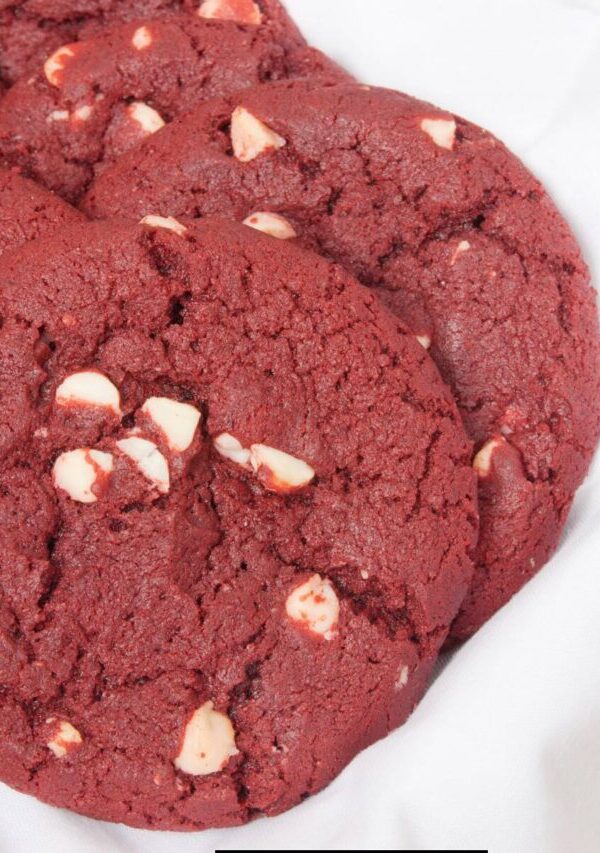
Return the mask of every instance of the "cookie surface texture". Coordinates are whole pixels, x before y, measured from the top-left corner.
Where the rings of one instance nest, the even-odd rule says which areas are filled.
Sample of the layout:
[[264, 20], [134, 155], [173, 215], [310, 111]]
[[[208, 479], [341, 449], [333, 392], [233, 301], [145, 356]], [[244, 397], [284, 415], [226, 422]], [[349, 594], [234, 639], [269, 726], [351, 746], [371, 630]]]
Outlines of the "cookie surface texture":
[[[573, 235], [542, 186], [500, 141], [469, 122], [401, 93], [356, 86], [317, 87], [307, 82], [276, 84], [209, 104], [162, 132], [135, 157], [127, 156], [92, 189], [86, 203], [93, 216], [117, 214], [139, 218], [148, 209], [177, 216], [219, 212], [249, 223], [264, 228], [264, 213], [283, 217], [297, 239], [340, 262], [374, 290], [419, 336], [452, 388], [476, 450], [474, 465], [480, 479], [481, 529], [478, 571], [454, 631], [457, 637], [467, 637], [511, 597], [550, 557], [557, 545], [576, 490], [585, 475], [597, 442], [600, 419], [600, 353], [597, 308], [587, 269]], [[255, 138], [249, 114], [286, 143], [268, 147], [250, 161], [235, 155], [235, 135]]]
[[9, 85], [25, 74], [38, 70], [52, 53], [63, 45], [93, 37], [107, 27], [135, 20], [169, 17], [176, 13], [187, 13], [194, 17], [202, 17], [206, 20], [225, 20], [269, 30], [277, 40], [291, 50], [303, 47], [304, 41], [296, 26], [278, 0], [211, 0], [207, 3], [196, 0], [75, 0], [71, 3], [60, 0], [14, 0], [0, 9], [0, 82]]
[[18, 248], [27, 241], [50, 234], [64, 226], [83, 221], [84, 217], [79, 211], [35, 183], [10, 170], [0, 169], [0, 256], [4, 253]]
[[2, 392], [0, 522], [0, 776], [4, 782], [54, 804], [100, 818], [156, 829], [190, 830], [241, 823], [262, 814], [277, 814], [325, 786], [357, 752], [405, 720], [420, 697], [471, 578], [476, 516], [472, 450], [451, 395], [419, 342], [343, 269], [300, 248], [223, 219], [191, 223], [149, 216], [143, 225], [97, 223], [73, 226], [0, 259], [3, 325], [0, 331], [0, 383]]
[[145, 19], [113, 26], [86, 40], [64, 44], [12, 86], [0, 101], [0, 163], [21, 168], [26, 174], [69, 201], [76, 202], [96, 174], [129, 149], [156, 133], [176, 116], [191, 109], [197, 102], [270, 80], [309, 75], [337, 79], [348, 76], [316, 50], [306, 47], [290, 49], [278, 38], [279, 32], [265, 25], [239, 25], [233, 21], [181, 14], [162, 19]]

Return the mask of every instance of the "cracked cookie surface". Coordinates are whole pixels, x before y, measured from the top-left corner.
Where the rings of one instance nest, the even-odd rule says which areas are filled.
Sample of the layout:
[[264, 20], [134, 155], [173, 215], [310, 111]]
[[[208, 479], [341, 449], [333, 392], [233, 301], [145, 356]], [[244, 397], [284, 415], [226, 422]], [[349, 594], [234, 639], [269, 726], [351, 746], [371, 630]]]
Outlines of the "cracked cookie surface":
[[474, 583], [453, 630], [456, 638], [470, 635], [542, 567], [555, 549], [576, 490], [585, 475], [597, 442], [600, 420], [600, 350], [596, 302], [588, 272], [573, 235], [540, 184], [497, 138], [463, 119], [397, 92], [350, 85], [323, 87], [297, 81], [272, 85], [204, 105], [165, 129], [98, 179], [83, 205], [94, 217], [116, 214], [138, 218], [148, 211], [177, 217], [224, 213], [253, 227], [299, 241], [342, 263], [409, 324], [430, 352], [453, 391], [477, 453], [474, 463], [480, 479], [481, 533]]
[[35, 183], [8, 169], [0, 169], [0, 254], [16, 249], [26, 242], [52, 233], [61, 227], [83, 221], [82, 214], [62, 200]]
[[303, 45], [292, 50], [270, 26], [239, 25], [231, 21], [182, 14], [159, 19], [137, 21], [108, 28], [90, 39], [61, 46], [31, 73], [24, 76], [0, 99], [0, 161], [21, 168], [25, 173], [69, 201], [76, 202], [98, 172], [174, 118], [202, 100], [267, 81], [289, 77], [317, 75], [337, 79], [349, 76], [319, 52]]
[[150, 216], [144, 225], [96, 223], [73, 226], [1, 259], [0, 387], [4, 406], [0, 432], [0, 778], [49, 802], [104, 819], [152, 828], [188, 830], [241, 823], [259, 815], [279, 813], [326, 785], [357, 752], [405, 720], [419, 698], [470, 581], [477, 522], [471, 448], [452, 397], [420, 343], [345, 271], [318, 256], [222, 219], [187, 224]]
[[[103, 28], [132, 20], [156, 18], [182, 12], [198, 17], [201, 0], [67, 0], [13, 0], [0, 6], [0, 83], [11, 84], [26, 73], [37, 70], [54, 51], [63, 45], [97, 35]], [[239, 15], [232, 18], [241, 22], [248, 18], [248, 9], [259, 9], [251, 20], [270, 32], [279, 43], [291, 49], [303, 47], [304, 41], [297, 28], [278, 0], [225, 0], [224, 4]], [[214, 14], [215, 2], [211, 0]]]

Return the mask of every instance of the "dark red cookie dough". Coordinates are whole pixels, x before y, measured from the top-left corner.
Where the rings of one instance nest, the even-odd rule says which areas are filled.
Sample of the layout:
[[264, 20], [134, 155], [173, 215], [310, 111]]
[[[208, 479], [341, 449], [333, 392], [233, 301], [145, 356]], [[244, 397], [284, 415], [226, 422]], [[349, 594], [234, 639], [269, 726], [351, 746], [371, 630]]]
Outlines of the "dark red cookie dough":
[[[87, 814], [142, 827], [185, 830], [239, 823], [261, 814], [276, 814], [326, 785], [357, 752], [404, 720], [417, 702], [471, 578], [476, 516], [471, 451], [456, 406], [433, 364], [412, 336], [341, 268], [292, 244], [281, 244], [233, 222], [204, 220], [183, 233], [111, 222], [76, 226], [0, 259], [0, 387], [3, 403], [0, 445], [0, 779], [46, 801]], [[153, 396], [195, 407], [201, 419], [184, 442], [170, 424], [159, 429], [145, 413], [144, 402]], [[276, 463], [252, 469], [242, 451], [255, 443], [284, 451], [313, 468], [314, 478], [293, 479]], [[309, 630], [288, 597], [315, 576], [322, 584], [317, 602], [331, 617], [319, 634]], [[154, 463], [145, 476], [116, 446], [124, 437], [153, 441], [167, 462], [170, 485]], [[83, 369], [102, 372], [104, 407], [77, 403], [65, 390], [65, 380]], [[190, 754], [184, 734], [196, 711], [208, 715], [215, 728]], [[224, 432], [239, 440], [240, 464], [223, 457], [214, 444]], [[215, 761], [216, 770], [192, 776], [189, 761]], [[83, 492], [91, 502], [77, 502], [82, 466], [93, 475]], [[79, 449], [76, 473], [65, 479], [65, 455]], [[304, 488], [284, 494], [282, 482]]]
[[10, 170], [0, 169], [0, 254], [16, 249], [27, 241], [51, 234], [62, 227], [82, 221], [84, 218], [80, 212], [33, 182]]
[[[185, 12], [197, 16], [201, 0], [0, 0], [0, 82], [12, 83], [27, 72], [37, 71], [52, 52], [62, 45], [97, 35], [105, 27], [143, 18], [147, 19], [170, 15], [174, 12]], [[291, 49], [303, 47], [304, 41], [297, 28], [278, 0], [255, 0], [254, 4], [260, 11], [262, 28], [270, 31], [279, 43]], [[225, 3], [242, 11], [242, 17], [253, 4], [251, 0], [225, 0]]]
[[[287, 218], [302, 241], [341, 263], [377, 292], [428, 343], [442, 374], [453, 389], [468, 430], [482, 454], [478, 459], [482, 524], [478, 571], [453, 634], [467, 637], [515, 593], [549, 558], [556, 546], [576, 489], [585, 475], [598, 438], [600, 415], [600, 355], [597, 308], [587, 269], [573, 236], [541, 185], [495, 137], [465, 121], [403, 94], [352, 85], [325, 87], [295, 82], [269, 86], [205, 105], [165, 129], [97, 180], [83, 207], [94, 216], [118, 214], [139, 219], [144, 212], [197, 216], [218, 212], [242, 220], [254, 211], [274, 211]], [[246, 163], [232, 156], [230, 122], [234, 109], [242, 106], [282, 137], [279, 145]]]
[[207, 20], [190, 15], [175, 15], [167, 19], [149, 20], [116, 26], [91, 39], [59, 48], [38, 71], [19, 80], [0, 101], [0, 160], [17, 167], [69, 201], [76, 201], [100, 169], [160, 127], [206, 98], [226, 94], [241, 87], [290, 76], [323, 75], [338, 79], [348, 76], [318, 52], [308, 48], [291, 51], [278, 40], [270, 27], [241, 26], [229, 21]]

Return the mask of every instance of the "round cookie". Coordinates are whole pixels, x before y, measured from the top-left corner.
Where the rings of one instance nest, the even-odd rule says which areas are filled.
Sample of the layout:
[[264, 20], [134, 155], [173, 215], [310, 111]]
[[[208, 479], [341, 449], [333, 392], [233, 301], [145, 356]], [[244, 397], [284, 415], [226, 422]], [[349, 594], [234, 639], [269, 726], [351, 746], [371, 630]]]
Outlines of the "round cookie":
[[0, 83], [13, 83], [27, 72], [36, 71], [53, 52], [60, 46], [96, 35], [105, 27], [142, 18], [155, 18], [169, 15], [175, 12], [187, 12], [197, 16], [207, 16], [251, 24], [271, 31], [279, 43], [292, 49], [304, 46], [304, 41], [297, 28], [278, 0], [153, 0], [61, 0], [13, 0], [8, 4], [2, 4], [0, 11]]
[[429, 357], [410, 334], [341, 268], [292, 244], [285, 246], [235, 223], [213, 219], [189, 225], [150, 216], [141, 227], [118, 222], [77, 225], [1, 259], [0, 383], [4, 411], [0, 437], [0, 779], [43, 800], [93, 816], [149, 828], [189, 830], [236, 823], [286, 809], [326, 785], [357, 752], [407, 718], [419, 698], [471, 578], [477, 524], [471, 452], [456, 406]]
[[[496, 138], [462, 119], [400, 93], [351, 85], [323, 87], [299, 81], [268, 86], [204, 105], [165, 129], [102, 176], [92, 188], [83, 206], [92, 216], [121, 215], [138, 219], [146, 212], [198, 216], [219, 212], [285, 237], [294, 236], [344, 265], [378, 293], [421, 337], [453, 391], [477, 452], [474, 463], [480, 478], [481, 535], [475, 580], [453, 631], [458, 639], [470, 635], [544, 565], [556, 547], [575, 492], [584, 477], [597, 442], [600, 418], [600, 348], [595, 294], [575, 239], [539, 182]], [[268, 143], [272, 132], [280, 140], [278, 148]]]
[[47, 187], [72, 202], [77, 200], [99, 170], [175, 117], [205, 98], [223, 95], [241, 87], [296, 75], [322, 74], [337, 79], [348, 76], [318, 52], [308, 48], [290, 51], [277, 40], [272, 28], [178, 14], [165, 19], [141, 21], [116, 26], [91, 39], [60, 47], [33, 76], [25, 76], [0, 100], [0, 160], [19, 167]]
[[50, 234], [61, 228], [84, 220], [83, 215], [65, 202], [31, 181], [10, 170], [0, 169], [0, 254], [17, 249], [25, 242]]

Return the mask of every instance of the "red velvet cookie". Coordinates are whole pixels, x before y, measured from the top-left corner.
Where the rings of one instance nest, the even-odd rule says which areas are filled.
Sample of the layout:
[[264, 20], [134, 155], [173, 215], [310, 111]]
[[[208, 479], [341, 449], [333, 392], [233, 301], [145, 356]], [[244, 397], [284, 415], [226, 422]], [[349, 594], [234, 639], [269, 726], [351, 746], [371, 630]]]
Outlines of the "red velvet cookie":
[[10, 0], [0, 3], [0, 82], [12, 83], [27, 72], [36, 71], [55, 50], [63, 45], [96, 35], [105, 27], [142, 18], [156, 18], [176, 12], [186, 12], [195, 16], [213, 19], [229, 20], [269, 30], [279, 43], [294, 49], [304, 45], [304, 41], [297, 28], [278, 0]]
[[208, 19], [190, 15], [175, 15], [165, 19], [138, 21], [112, 28], [91, 39], [62, 46], [46, 60], [37, 73], [20, 79], [0, 100], [0, 161], [23, 168], [29, 175], [70, 201], [76, 201], [100, 169], [180, 114], [206, 98], [226, 94], [241, 87], [290, 76], [323, 75], [338, 79], [348, 76], [318, 52], [308, 48], [289, 50], [269, 26], [239, 25], [230, 20]]
[[293, 236], [343, 264], [379, 294], [421, 337], [455, 394], [466, 425], [476, 444], [482, 521], [478, 570], [453, 634], [467, 637], [501, 606], [545, 563], [556, 547], [575, 492], [587, 470], [598, 437], [600, 417], [600, 345], [594, 293], [576, 241], [541, 185], [497, 139], [466, 121], [402, 94], [352, 85], [321, 87], [303, 81], [266, 86], [205, 105], [156, 135], [133, 154], [127, 155], [97, 181], [83, 205], [93, 216], [122, 215], [139, 219], [145, 212], [197, 216], [218, 212], [287, 238]]
[[326, 785], [359, 750], [404, 721], [422, 694], [434, 662], [470, 581], [476, 531], [475, 484], [469, 443], [452, 397], [425, 351], [376, 300], [341, 268], [292, 244], [284, 245], [237, 224], [212, 219], [188, 226], [150, 216], [142, 226], [97, 223], [75, 226], [1, 259], [0, 383], [4, 410], [0, 435], [0, 779], [46, 801], [97, 817], [150, 828], [190, 830], [235, 823], [284, 810]]
[[62, 227], [82, 221], [84, 218], [80, 212], [33, 182], [12, 171], [0, 169], [0, 254], [16, 249], [27, 241], [51, 234]]

